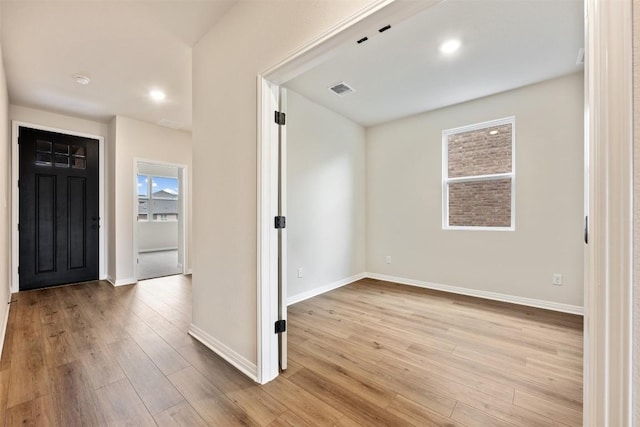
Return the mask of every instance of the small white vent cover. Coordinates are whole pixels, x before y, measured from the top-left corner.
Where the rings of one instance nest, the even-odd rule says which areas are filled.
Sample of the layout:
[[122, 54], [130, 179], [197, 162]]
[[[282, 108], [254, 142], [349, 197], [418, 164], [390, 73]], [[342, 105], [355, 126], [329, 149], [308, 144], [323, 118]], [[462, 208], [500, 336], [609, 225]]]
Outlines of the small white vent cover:
[[355, 90], [346, 83], [344, 82], [340, 82], [335, 84], [328, 88], [329, 90], [338, 96], [344, 96], [350, 93], [355, 92]]
[[178, 122], [166, 119], [162, 119], [158, 121], [158, 124], [162, 126], [174, 129], [180, 129], [182, 126], [182, 124]]

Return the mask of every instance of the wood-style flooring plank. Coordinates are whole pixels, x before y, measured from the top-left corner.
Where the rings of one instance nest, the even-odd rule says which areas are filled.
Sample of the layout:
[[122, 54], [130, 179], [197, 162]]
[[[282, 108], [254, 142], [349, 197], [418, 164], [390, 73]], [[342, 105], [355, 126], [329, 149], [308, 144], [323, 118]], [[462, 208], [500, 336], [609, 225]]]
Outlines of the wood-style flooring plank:
[[285, 378], [280, 378], [267, 384], [262, 388], [275, 399], [276, 399], [289, 410], [279, 417], [280, 422], [290, 422], [295, 419], [302, 425], [333, 425], [340, 420], [344, 415], [333, 407], [302, 388], [293, 383]]
[[221, 425], [228, 426], [234, 426], [239, 425], [248, 426], [261, 425], [250, 415], [241, 409], [208, 380], [201, 375], [195, 368], [189, 367], [170, 375], [171, 381], [186, 398], [207, 424], [214, 426]]
[[151, 415], [129, 381], [126, 378], [96, 390], [96, 394], [102, 407], [102, 413], [106, 421], [109, 426], [155, 426], [156, 424]]
[[514, 400], [514, 405], [525, 408], [554, 420], [557, 420], [568, 425], [577, 427], [582, 426], [582, 412], [565, 406], [549, 399], [545, 399], [528, 393], [521, 390], [516, 389]]
[[457, 423], [448, 417], [431, 410], [425, 406], [415, 402], [400, 395], [398, 395], [386, 408], [389, 412], [394, 414], [411, 424], [416, 426], [433, 427], [449, 426], [450, 427], [462, 426], [462, 424]]
[[138, 344], [147, 355], [163, 373], [165, 375], [169, 375], [174, 372], [181, 370], [190, 365], [175, 349], [168, 344], [158, 335], [152, 330], [150, 334], [138, 335], [133, 336], [134, 341]]
[[130, 381], [136, 391], [153, 416], [184, 401], [183, 397], [175, 388], [167, 378], [153, 363], [139, 346], [131, 339], [127, 339], [109, 345], [109, 349], [116, 359]]
[[42, 427], [55, 426], [59, 425], [56, 421], [54, 406], [50, 395], [47, 394], [33, 399], [7, 409], [6, 414], [5, 423], [6, 427], [23, 426]]
[[51, 386], [52, 396], [57, 424], [63, 426], [79, 425], [84, 426], [96, 426], [105, 424], [104, 418], [100, 404], [96, 395], [90, 384], [81, 362], [75, 361], [70, 363], [62, 365], [49, 369], [51, 378]]
[[162, 412], [154, 417], [154, 418], [159, 427], [176, 427], [180, 426], [187, 427], [207, 427], [207, 424], [193, 408], [189, 403], [185, 402], [184, 403], [177, 405]]
[[514, 427], [514, 424], [501, 420], [485, 413], [477, 409], [460, 402], [458, 402], [451, 417], [454, 420], [461, 423], [466, 426], [471, 427]]
[[403, 419], [387, 411], [383, 408], [357, 394], [353, 389], [347, 388], [343, 385], [339, 385], [309, 369], [302, 369], [290, 378], [291, 381], [332, 406], [336, 409], [352, 418], [361, 420], [368, 425], [385, 426], [397, 426], [403, 424]]
[[102, 349], [83, 352], [80, 356], [80, 360], [87, 374], [89, 380], [93, 388], [97, 389], [109, 384], [119, 381], [127, 377], [110, 351], [105, 347]]

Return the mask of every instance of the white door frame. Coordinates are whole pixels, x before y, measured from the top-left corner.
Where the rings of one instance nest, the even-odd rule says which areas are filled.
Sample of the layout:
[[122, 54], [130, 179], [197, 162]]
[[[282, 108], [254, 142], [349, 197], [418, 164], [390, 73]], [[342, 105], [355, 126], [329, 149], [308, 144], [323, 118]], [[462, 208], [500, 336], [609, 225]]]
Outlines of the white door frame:
[[[631, 171], [632, 147], [631, 128], [632, 122], [631, 81], [631, 0], [586, 0], [586, 53], [585, 74], [588, 109], [589, 167], [589, 215], [590, 219], [589, 276], [585, 284], [585, 322], [584, 425], [602, 427], [630, 426], [631, 400], [631, 294], [632, 178]], [[412, 2], [379, 1], [301, 48], [284, 61], [258, 76], [258, 252], [258, 381], [264, 384], [277, 376], [277, 339], [273, 331], [277, 300], [277, 251], [272, 223], [277, 189], [274, 185], [275, 162], [274, 147], [277, 142], [277, 129], [273, 121], [273, 111], [277, 109], [279, 85], [310, 68], [330, 54], [332, 49], [357, 35], [358, 30], [383, 17], [389, 18]]]
[[632, 89], [632, 0], [587, 0], [586, 75], [586, 93], [589, 111], [588, 137], [589, 141], [589, 272], [585, 292], [585, 306], [584, 415], [584, 425], [603, 427], [631, 427], [632, 395], [632, 285], [633, 188], [632, 169], [633, 149], [632, 128], [633, 124]]
[[24, 127], [93, 139], [97, 140], [99, 145], [99, 215], [100, 219], [99, 240], [99, 268], [98, 279], [107, 280], [106, 270], [108, 251], [106, 237], [108, 223], [105, 212], [106, 201], [105, 180], [105, 136], [86, 133], [27, 122], [12, 120], [12, 140], [11, 149], [12, 161], [11, 200], [12, 207], [11, 232], [12, 247], [11, 258], [11, 293], [19, 292], [19, 277], [18, 273], [19, 255], [19, 235], [18, 230], [19, 208], [19, 190], [18, 186], [19, 172], [19, 151], [18, 146], [19, 128]]
[[133, 194], [133, 237], [132, 241], [133, 247], [133, 278], [138, 282], [138, 223], [137, 219], [138, 211], [137, 183], [138, 167], [140, 163], [172, 167], [176, 167], [178, 171], [179, 191], [179, 196], [178, 239], [179, 251], [182, 255], [182, 259], [177, 260], [182, 264], [181, 274], [188, 274], [188, 246], [187, 241], [188, 219], [188, 184], [187, 186], [188, 169], [188, 165], [135, 157], [133, 160], [133, 185], [134, 189]]

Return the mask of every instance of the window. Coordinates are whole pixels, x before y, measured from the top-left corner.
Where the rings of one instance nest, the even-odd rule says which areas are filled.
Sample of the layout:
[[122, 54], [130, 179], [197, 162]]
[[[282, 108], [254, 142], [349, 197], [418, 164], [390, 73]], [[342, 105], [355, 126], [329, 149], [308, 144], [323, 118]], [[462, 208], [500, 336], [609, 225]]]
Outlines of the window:
[[514, 158], [515, 136], [515, 116], [492, 121], [443, 131], [443, 229], [454, 229], [514, 230], [515, 190]]
[[178, 210], [179, 187], [177, 178], [142, 175], [137, 175], [138, 202], [138, 221], [178, 221]]

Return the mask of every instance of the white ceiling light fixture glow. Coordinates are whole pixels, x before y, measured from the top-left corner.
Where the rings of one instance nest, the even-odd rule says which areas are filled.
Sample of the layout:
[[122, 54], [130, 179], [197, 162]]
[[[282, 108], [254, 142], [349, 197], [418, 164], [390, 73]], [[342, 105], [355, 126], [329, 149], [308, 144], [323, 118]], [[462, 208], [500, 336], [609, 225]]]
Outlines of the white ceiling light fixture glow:
[[451, 39], [446, 41], [440, 45], [440, 52], [444, 53], [445, 54], [451, 54], [457, 51], [461, 46], [461, 41], [457, 39]]
[[76, 74], [72, 76], [75, 82], [81, 85], [88, 85], [91, 81], [90, 77], [86, 75], [80, 74]]
[[149, 91], [149, 97], [153, 100], [157, 102], [159, 102], [165, 100], [166, 96], [166, 95], [163, 91], [156, 89]]
[[498, 133], [498, 131], [496, 130], [492, 130], [488, 133], [491, 135], [497, 135]]

